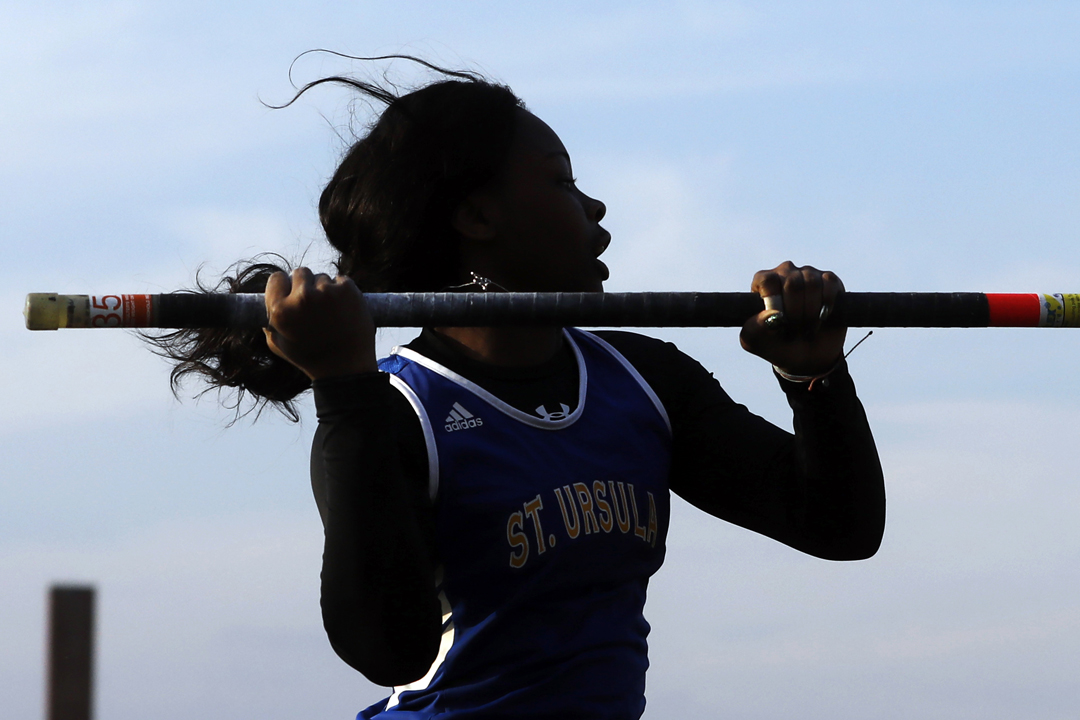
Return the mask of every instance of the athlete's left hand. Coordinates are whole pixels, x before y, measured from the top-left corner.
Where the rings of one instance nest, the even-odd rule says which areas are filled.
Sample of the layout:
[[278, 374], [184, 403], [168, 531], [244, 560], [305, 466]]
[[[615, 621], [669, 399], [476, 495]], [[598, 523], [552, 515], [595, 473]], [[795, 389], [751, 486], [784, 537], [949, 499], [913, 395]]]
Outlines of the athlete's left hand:
[[[763, 297], [781, 298], [775, 310], [766, 309], [746, 322], [740, 336], [742, 347], [791, 375], [812, 376], [828, 372], [842, 356], [846, 332], [844, 327], [822, 327], [823, 320], [844, 288], [840, 278], [830, 271], [821, 271], [811, 266], [797, 267], [789, 261], [769, 270], [756, 272], [750, 289]], [[770, 326], [765, 320], [781, 311], [783, 320]]]

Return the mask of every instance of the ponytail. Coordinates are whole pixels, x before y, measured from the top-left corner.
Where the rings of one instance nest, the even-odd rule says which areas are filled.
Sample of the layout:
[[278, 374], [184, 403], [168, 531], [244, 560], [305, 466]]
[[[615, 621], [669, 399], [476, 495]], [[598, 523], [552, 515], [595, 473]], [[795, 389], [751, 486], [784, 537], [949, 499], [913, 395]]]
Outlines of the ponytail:
[[[193, 378], [203, 381], [207, 386], [196, 395], [201, 395], [215, 389], [233, 395], [222, 403], [236, 412], [237, 419], [255, 410], [257, 417], [267, 405], [272, 405], [294, 423], [300, 419], [293, 399], [310, 387], [310, 381], [304, 373], [269, 350], [263, 329], [209, 328], [189, 328], [158, 335], [142, 334], [156, 353], [175, 363], [170, 375], [170, 382], [174, 395], [178, 396], [185, 380]], [[234, 265], [215, 287], [207, 287], [197, 280], [195, 292], [264, 293], [269, 276], [278, 271], [291, 272], [290, 264], [282, 257], [275, 255], [264, 255]]]

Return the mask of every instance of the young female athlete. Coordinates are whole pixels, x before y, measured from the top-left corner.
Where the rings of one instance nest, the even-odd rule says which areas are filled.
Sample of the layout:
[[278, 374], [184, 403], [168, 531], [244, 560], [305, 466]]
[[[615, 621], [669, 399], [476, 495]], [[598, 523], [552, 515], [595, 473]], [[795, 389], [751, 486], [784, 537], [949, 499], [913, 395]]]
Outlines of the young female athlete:
[[795, 415], [793, 436], [734, 404], [708, 372], [670, 344], [625, 331], [588, 333], [569, 328], [429, 328], [382, 363], [376, 363], [373, 326], [361, 291], [600, 291], [609, 271], [599, 259], [612, 238], [601, 226], [606, 206], [579, 189], [561, 139], [507, 88], [463, 72], [399, 97], [370, 84], [337, 78], [387, 106], [369, 132], [350, 149], [320, 198], [320, 216], [328, 238], [340, 254], [337, 279], [300, 268], [288, 274], [257, 265], [232, 280], [234, 290], [265, 289], [270, 324], [260, 358], [248, 366], [235, 358], [254, 337], [190, 336], [178, 374], [196, 370], [280, 403], [311, 384], [319, 421], [311, 458], [311, 481], [325, 528], [321, 605], [326, 631], [337, 654], [375, 683], [396, 687], [388, 699], [362, 712], [360, 718], [638, 718], [644, 710], [647, 624], [642, 615], [647, 582], [663, 561], [671, 491], [711, 514], [825, 559], [861, 559], [875, 554], [884, 528], [884, 489], [873, 439], [841, 354], [846, 331], [819, 326], [843, 285], [834, 274], [787, 263], [753, 276], [753, 291], [782, 299], [783, 323], [765, 323], [775, 309], [748, 320], [741, 334], [742, 346], [772, 364]]

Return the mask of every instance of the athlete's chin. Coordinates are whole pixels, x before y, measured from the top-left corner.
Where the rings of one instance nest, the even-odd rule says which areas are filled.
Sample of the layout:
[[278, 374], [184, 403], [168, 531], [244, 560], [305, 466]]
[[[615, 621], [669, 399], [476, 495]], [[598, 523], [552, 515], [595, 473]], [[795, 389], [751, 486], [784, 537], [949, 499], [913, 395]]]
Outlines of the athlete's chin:
[[548, 288], [558, 292], [570, 292], [574, 293], [589, 292], [604, 292], [603, 284], [609, 278], [608, 266], [596, 259], [587, 266], [583, 266], [580, 272], [571, 277], [566, 277], [560, 282], [550, 284]]

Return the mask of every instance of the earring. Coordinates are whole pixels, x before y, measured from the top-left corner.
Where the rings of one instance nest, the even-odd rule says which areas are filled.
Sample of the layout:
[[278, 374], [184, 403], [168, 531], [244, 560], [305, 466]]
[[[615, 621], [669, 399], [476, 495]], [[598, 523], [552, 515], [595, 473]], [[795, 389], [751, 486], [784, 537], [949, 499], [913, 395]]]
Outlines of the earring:
[[504, 287], [485, 277], [481, 276], [474, 272], [470, 271], [470, 281], [464, 284], [453, 286], [449, 286], [444, 290], [453, 291], [466, 291], [470, 288], [476, 288], [481, 292], [488, 292], [493, 288], [499, 291], [508, 292]]

